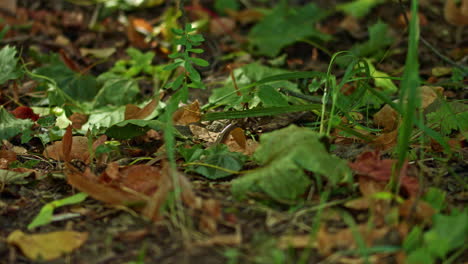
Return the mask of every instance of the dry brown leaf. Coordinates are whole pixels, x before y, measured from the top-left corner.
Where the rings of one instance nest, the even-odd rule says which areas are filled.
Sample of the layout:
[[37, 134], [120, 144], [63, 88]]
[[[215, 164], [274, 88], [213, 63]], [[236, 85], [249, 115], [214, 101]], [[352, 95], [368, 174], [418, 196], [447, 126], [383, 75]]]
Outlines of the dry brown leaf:
[[416, 200], [414, 197], [405, 201], [404, 203], [400, 205], [399, 210], [400, 216], [407, 219], [411, 219], [415, 220], [420, 223], [426, 223], [431, 224], [432, 220], [432, 216], [437, 212], [426, 202], [421, 200]]
[[206, 128], [200, 126], [194, 125], [189, 125], [189, 128], [191, 132], [194, 136], [195, 137], [201, 140], [205, 141], [209, 143], [214, 143], [217, 139], [220, 134], [219, 132], [212, 132]]
[[462, 0], [461, 5], [458, 7], [455, 1], [456, 0], [447, 0], [445, 1], [444, 12], [444, 16], [447, 21], [451, 24], [457, 26], [464, 26], [468, 25], [468, 0]]
[[382, 128], [384, 132], [387, 132], [395, 130], [398, 126], [399, 122], [399, 116], [397, 111], [387, 104], [385, 105], [375, 114], [374, 113], [373, 119], [376, 125]]
[[[146, 49], [150, 47], [150, 44], [145, 41], [145, 36], [139, 32], [143, 32], [147, 31], [150, 32], [152, 31], [152, 27], [143, 19], [129, 17], [129, 22], [127, 28], [127, 36], [130, 42], [134, 47], [142, 49]], [[151, 29], [148, 28], [151, 27]]]
[[293, 248], [316, 248], [317, 246], [317, 241], [311, 241], [311, 236], [308, 234], [304, 235], [285, 235], [280, 237], [278, 243], [278, 247], [284, 249], [292, 247]]
[[73, 136], [73, 141], [72, 145], [67, 143], [63, 145], [63, 141], [57, 141], [50, 145], [46, 147], [43, 153], [44, 157], [53, 159], [59, 161], [66, 161], [63, 150], [63, 146], [67, 147], [71, 147], [71, 151], [69, 152], [70, 156], [69, 155], [70, 160], [77, 159], [83, 161], [87, 161], [89, 157], [88, 144], [88, 138], [83, 136]]
[[421, 107], [424, 109], [428, 107], [430, 105], [436, 100], [438, 96], [443, 94], [444, 90], [444, 88], [439, 86], [438, 87], [426, 86], [422, 86], [418, 88], [421, 96]]
[[19, 230], [15, 230], [8, 236], [7, 241], [10, 244], [18, 246], [26, 257], [32, 260], [43, 260], [48, 261], [56, 259], [65, 254], [67, 254], [80, 247], [87, 239], [88, 233], [84, 232], [66, 231], [60, 231], [42, 234], [34, 234], [28, 235]]
[[253, 9], [244, 9], [240, 11], [230, 10], [226, 10], [226, 13], [232, 18], [233, 18], [240, 23], [244, 25], [246, 24], [258, 22], [259, 21], [263, 18], [264, 14], [261, 12], [257, 10]]
[[372, 142], [372, 144], [377, 148], [375, 149], [383, 150], [387, 150], [393, 148], [397, 143], [398, 133], [398, 129], [396, 129], [392, 131], [387, 133], [384, 133], [376, 137]]
[[173, 115], [173, 118], [174, 124], [179, 125], [188, 125], [200, 121], [201, 116], [199, 103], [197, 99], [194, 102], [188, 105], [180, 107]]
[[360, 34], [362, 34], [362, 29], [358, 19], [353, 16], [345, 16], [341, 22], [340, 22], [339, 26], [349, 32], [352, 36], [357, 37], [359, 37]]
[[14, 151], [10, 150], [0, 150], [0, 163], [5, 165], [5, 167], [3, 167], [1, 164], [0, 167], [4, 169], [7, 168], [9, 164], [17, 160], [17, 155]]
[[228, 34], [233, 32], [236, 26], [236, 23], [234, 19], [227, 17], [218, 17], [210, 20], [210, 26], [209, 24], [210, 33], [214, 35], [215, 36], [220, 36]]
[[[334, 249], [356, 249], [357, 245], [355, 240], [356, 236], [351, 228], [344, 229], [339, 231], [335, 233], [331, 233], [327, 232], [326, 227], [322, 226], [319, 230], [317, 234], [317, 248], [320, 254], [326, 256], [330, 255]], [[386, 227], [380, 229], [372, 228], [365, 224], [358, 226], [357, 227], [357, 232], [359, 232], [361, 236], [364, 240], [367, 246], [371, 246], [375, 244], [375, 242], [383, 238], [390, 230]]]
[[[366, 152], [362, 154], [357, 158], [355, 162], [348, 163], [349, 167], [358, 173], [361, 177], [367, 177], [375, 181], [386, 183], [390, 181], [392, 174], [393, 167], [397, 161], [390, 159], [386, 159], [382, 160], [378, 151], [372, 152]], [[419, 188], [419, 184], [417, 179], [407, 175], [407, 170], [408, 164], [406, 161], [400, 171], [399, 179], [401, 184], [401, 188], [405, 191], [411, 196], [417, 195]]]
[[136, 119], [143, 119], [149, 116], [156, 108], [159, 102], [159, 98], [154, 98], [143, 108], [139, 108], [139, 107], [135, 105], [129, 104], [126, 105], [125, 114], [125, 120]]
[[75, 129], [80, 129], [88, 120], [88, 115], [83, 114], [79, 113], [73, 113], [69, 118], [69, 119], [72, 123], [72, 127]]

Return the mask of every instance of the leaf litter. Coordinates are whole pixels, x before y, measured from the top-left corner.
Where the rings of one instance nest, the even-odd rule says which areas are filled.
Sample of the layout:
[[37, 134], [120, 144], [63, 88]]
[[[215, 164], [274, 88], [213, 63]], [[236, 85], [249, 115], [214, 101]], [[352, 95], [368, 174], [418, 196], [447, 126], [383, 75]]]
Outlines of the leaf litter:
[[[174, 36], [164, 25], [177, 26], [178, 10], [166, 7], [148, 16], [127, 2], [128, 21], [120, 23], [110, 17], [98, 22], [101, 32], [112, 29], [123, 34], [121, 40], [106, 39], [87, 27], [82, 7], [56, 13], [20, 7], [15, 9], [21, 16], [12, 19], [20, 25], [34, 16], [35, 20], [29, 39], [43, 49], [52, 47], [60, 55], [42, 59], [42, 67], [34, 71], [35, 85], [48, 92], [47, 100], [57, 113], [53, 126], [43, 126], [40, 118], [52, 114], [31, 88], [18, 90], [16, 84], [24, 80], [18, 65], [16, 49], [4, 48], [0, 53], [2, 67], [1, 84], [6, 82], [9, 90], [5, 92], [19, 107], [0, 96], [0, 134], [4, 147], [0, 152], [1, 185], [0, 222], [7, 243], [19, 248], [26, 258], [48, 260], [62, 257], [63, 252], [74, 261], [129, 263], [139, 258], [150, 262], [175, 263], [199, 260], [204, 263], [294, 263], [305, 255], [314, 263], [425, 263], [454, 256], [463, 259], [467, 212], [458, 206], [464, 190], [454, 179], [463, 175], [463, 151], [466, 144], [465, 107], [460, 102], [447, 102], [443, 95], [457, 90], [443, 82], [466, 78], [454, 68], [444, 74], [434, 74], [426, 60], [435, 56], [421, 56], [422, 74], [433, 85], [420, 87], [421, 106], [429, 127], [447, 139], [453, 152], [449, 154], [438, 138], [423, 142], [413, 141], [411, 157], [395, 175], [394, 168], [397, 161], [393, 155], [402, 117], [388, 99], [385, 106], [365, 89], [363, 97], [373, 106], [364, 111], [358, 94], [362, 83], [358, 80], [349, 81], [338, 95], [355, 99], [337, 101], [339, 118], [326, 120], [334, 126], [331, 139], [310, 129], [318, 126], [320, 113], [314, 108], [311, 115], [294, 114], [270, 117], [274, 107], [287, 107], [305, 102], [321, 102], [321, 85], [311, 78], [302, 85], [300, 76], [269, 83], [264, 81], [278, 74], [295, 74], [293, 68], [325, 71], [330, 37], [347, 35], [332, 51], [350, 50], [353, 55], [366, 57], [373, 88], [390, 96], [396, 92], [399, 80], [387, 78], [399, 75], [401, 61], [389, 63], [385, 57], [399, 58], [402, 49], [392, 50], [395, 39], [395, 29], [406, 27], [403, 14], [398, 15], [399, 25], [371, 19], [369, 15], [374, 9], [384, 15], [392, 14], [390, 4], [377, 1], [349, 1], [337, 6], [346, 16], [344, 20], [330, 15], [311, 3], [301, 8], [265, 4], [269, 9], [240, 9], [231, 1], [216, 1], [215, 13], [195, 0], [184, 8], [190, 19], [205, 18], [210, 26], [207, 34], [220, 39], [217, 48], [233, 58], [230, 76], [216, 85], [208, 85], [209, 100], [180, 105], [171, 118], [176, 127], [177, 170], [167, 161], [166, 120], [156, 119], [164, 110], [164, 104], [173, 92], [162, 87], [173, 78], [155, 65], [167, 61], [169, 43]], [[217, 129], [205, 117], [215, 106], [237, 111], [238, 119], [225, 122]], [[463, 25], [465, 1], [458, 5], [446, 0], [444, 15], [449, 24]], [[220, 54], [203, 46], [205, 55], [194, 49], [191, 61], [203, 65], [208, 61], [223, 65]], [[425, 38], [427, 28], [422, 18], [433, 16], [429, 3], [422, 3], [418, 14]], [[21, 232], [41, 211], [44, 217], [34, 231], [38, 234], [26, 234]], [[0, 247], [0, 255], [28, 261], [11, 247]], [[160, 93], [143, 102], [140, 92], [145, 91], [145, 82]], [[92, 199], [68, 201], [77, 190], [88, 194]], [[202, 72], [203, 78], [226, 73], [214, 65], [209, 72]], [[432, 158], [417, 160], [415, 154], [432, 150]], [[107, 58], [114, 67], [110, 71], [95, 61]], [[394, 176], [399, 182], [399, 194], [388, 188]], [[254, 60], [260, 53], [273, 58], [264, 64]], [[184, 63], [190, 77], [197, 77], [197, 70]], [[245, 41], [251, 45], [250, 54], [239, 49]], [[447, 191], [426, 189], [435, 182]], [[45, 89], [39, 77], [54, 80]], [[306, 20], [313, 24], [301, 29], [295, 25]], [[13, 152], [20, 145], [34, 153]], [[53, 40], [53, 45], [33, 34], [40, 34]], [[309, 41], [313, 47], [304, 48], [298, 41]], [[24, 33], [15, 28], [5, 36]], [[79, 29], [79, 36], [72, 36], [69, 29]], [[363, 21], [369, 22], [369, 33], [365, 32]], [[54, 239], [53, 249], [43, 246]], [[287, 38], [277, 33], [289, 29]], [[31, 156], [38, 165], [27, 165]], [[247, 37], [241, 36], [245, 29], [251, 29]], [[127, 44], [145, 50], [127, 49]], [[341, 147], [346, 147], [346, 153], [338, 153]], [[332, 153], [348, 157], [341, 160]], [[224, 3], [234, 9], [223, 9]], [[350, 61], [337, 59], [343, 65]]]

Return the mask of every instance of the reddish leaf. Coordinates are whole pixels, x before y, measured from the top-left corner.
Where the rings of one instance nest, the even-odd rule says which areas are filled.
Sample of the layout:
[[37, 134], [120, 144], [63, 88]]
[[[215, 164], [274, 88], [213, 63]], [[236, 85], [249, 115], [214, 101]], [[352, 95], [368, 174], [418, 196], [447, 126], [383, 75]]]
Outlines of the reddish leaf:
[[31, 108], [26, 106], [19, 106], [11, 112], [16, 118], [23, 119], [30, 119], [34, 121], [37, 121], [39, 117], [39, 115], [35, 114]]
[[[366, 152], [362, 154], [357, 158], [355, 162], [349, 163], [349, 167], [355, 171], [362, 176], [368, 177], [374, 180], [388, 183], [391, 179], [393, 166], [396, 164], [397, 160], [387, 159], [382, 160], [381, 161], [379, 151], [373, 152]], [[406, 161], [401, 170], [399, 179], [401, 184], [402, 189], [406, 191], [410, 196], [415, 196], [418, 192], [419, 187], [418, 180], [407, 175], [407, 170], [408, 164]]]

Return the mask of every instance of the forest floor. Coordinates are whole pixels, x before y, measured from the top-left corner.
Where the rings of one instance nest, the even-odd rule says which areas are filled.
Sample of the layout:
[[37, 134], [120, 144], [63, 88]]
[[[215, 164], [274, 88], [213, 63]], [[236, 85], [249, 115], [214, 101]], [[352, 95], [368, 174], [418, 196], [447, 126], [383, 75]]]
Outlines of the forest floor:
[[[276, 105], [290, 106], [306, 97], [303, 102], [321, 105], [323, 90], [311, 88], [314, 80], [308, 77], [291, 79], [274, 88], [290, 87], [295, 93], [277, 93], [280, 97], [256, 95], [249, 97], [233, 83], [233, 77], [241, 87], [276, 74], [311, 71], [327, 73], [333, 53], [351, 50], [366, 58], [379, 72], [392, 79], [393, 84], [376, 88], [382, 90], [400, 87], [408, 50], [408, 31], [402, 9], [410, 10], [407, 1], [383, 1], [357, 19], [335, 8], [345, 3], [360, 1], [314, 1], [322, 10], [335, 10], [314, 24], [322, 38], [308, 35], [281, 45], [277, 34], [291, 35], [287, 32], [268, 34], [268, 27], [259, 28], [258, 36], [252, 35], [252, 29], [282, 1], [185, 1], [185, 21], [200, 21], [204, 42], [199, 46], [205, 53], [193, 55], [210, 62], [208, 67], [195, 67], [207, 89], [190, 89], [188, 95], [191, 109], [200, 114], [194, 122], [190, 121], [191, 110], [178, 112], [184, 117], [173, 119], [176, 125], [176, 162], [180, 177], [171, 177], [189, 184], [176, 192], [166, 186], [171, 194], [165, 205], [145, 214], [149, 209], [118, 202], [135, 194], [127, 189], [132, 183], [146, 190], [147, 203], [161, 193], [163, 182], [127, 181], [113, 177], [145, 176], [153, 168], [160, 168], [162, 177], [168, 177], [164, 130], [156, 131], [154, 123], [145, 123], [145, 134], [133, 137], [124, 134], [141, 126], [126, 126], [116, 132], [115, 127], [90, 127], [86, 136], [93, 139], [80, 154], [75, 147], [78, 136], [73, 136], [64, 128], [34, 123], [31, 139], [24, 143], [24, 132], [7, 139], [3, 137], [5, 122], [0, 127], [3, 140], [0, 161], [0, 263], [330, 263], [425, 263], [422, 259], [436, 263], [468, 263], [467, 237], [468, 231], [468, 179], [466, 114], [467, 84], [468, 32], [466, 26], [454, 26], [444, 12], [444, 0], [419, 1], [420, 42], [418, 54], [421, 85], [433, 87], [425, 96], [433, 97], [423, 111], [428, 123], [442, 105], [455, 102], [461, 111], [445, 118], [456, 123], [445, 129], [441, 119], [430, 126], [451, 148], [446, 150], [438, 142], [414, 129], [399, 195], [393, 197], [386, 187], [395, 164], [399, 123], [392, 112], [384, 113], [383, 121], [375, 115], [385, 104], [372, 101], [349, 112], [364, 129], [360, 130], [337, 110], [338, 123], [326, 139], [309, 139], [322, 146], [312, 151], [324, 154], [326, 158], [317, 158], [299, 172], [289, 166], [310, 152], [298, 152], [294, 160], [280, 161], [276, 156], [251, 156], [259, 147], [264, 155], [276, 150], [267, 148], [288, 142], [288, 133], [298, 136], [296, 145], [284, 146], [280, 153], [286, 157], [307, 142], [298, 137], [310, 137], [301, 128], [320, 129], [320, 108], [307, 111], [210, 120], [208, 113]], [[124, 75], [138, 84], [139, 93], [134, 96], [142, 109], [154, 93], [159, 101], [166, 101], [174, 92], [162, 86], [177, 75], [177, 69], [166, 75], [156, 66], [170, 64], [169, 52], [172, 48], [167, 28], [158, 26], [178, 25], [174, 0], [150, 7], [126, 8], [122, 0], [118, 9], [106, 9], [103, 4], [86, 4], [93, 1], [40, 1], [18, 0], [16, 9], [0, 9], [0, 29], [9, 25], [10, 29], [0, 40], [0, 47], [16, 47], [22, 64], [35, 75], [44, 75], [60, 84], [67, 83], [68, 72], [100, 77], [107, 72]], [[1, 83], [0, 104], [11, 113], [19, 106], [42, 109], [60, 106], [68, 118], [76, 111], [69, 102], [53, 105], [53, 98], [43, 96], [49, 90], [40, 88], [44, 80], [23, 72], [22, 78]], [[289, 170], [281, 177], [299, 177], [291, 182], [272, 183], [278, 178], [260, 179], [245, 191], [237, 179], [258, 172], [258, 168], [268, 166], [268, 159]], [[44, 224], [28, 228], [46, 204], [74, 195], [80, 191], [88, 192], [89, 198], [58, 207], [52, 205], [52, 216]], [[84, 240], [60, 257], [41, 261], [36, 259], [35, 250], [47, 257], [47, 247], [58, 247], [67, 240], [80, 240]], [[231, 85], [245, 101], [218, 101], [222, 107], [215, 108], [213, 102], [223, 94], [223, 87]], [[96, 146], [102, 134], [107, 134], [107, 148], [105, 157], [87, 153], [90, 145]], [[86, 98], [89, 86], [80, 83], [68, 90], [74, 100]], [[331, 72], [339, 84], [348, 74], [345, 60], [341, 67], [334, 65]], [[73, 237], [52, 237], [45, 240], [30, 235], [56, 232], [75, 231]], [[221, 14], [217, 3], [238, 3], [240, 12]], [[89, 167], [100, 177], [99, 181], [81, 185], [73, 177], [89, 177]], [[128, 47], [155, 54], [147, 65], [141, 55], [129, 56]], [[350, 81], [341, 88], [339, 96], [346, 97], [359, 85], [359, 81]], [[352, 173], [352, 181], [345, 183], [341, 178], [324, 174], [341, 171]], [[49, 148], [53, 141], [72, 142], [75, 149]], [[9, 180], [7, 171], [14, 171], [14, 167], [23, 169], [21, 179]], [[53, 63], [53, 53], [70, 69], [65, 70]], [[153, 119], [159, 119], [163, 110], [153, 106]], [[16, 240], [11, 234], [19, 230], [27, 234]], [[181, 192], [184, 205], [180, 205], [174, 195]], [[396, 91], [387, 93], [391, 100], [399, 98]], [[329, 162], [335, 165], [324, 169], [314, 169]], [[117, 90], [104, 100], [120, 97]], [[197, 159], [191, 159], [196, 151], [204, 153]], [[218, 158], [224, 160], [210, 161], [202, 155]], [[302, 1], [289, 1], [292, 8]], [[115, 69], [120, 60], [124, 71]], [[290, 193], [284, 194], [274, 188], [282, 188]], [[149, 190], [154, 183], [160, 191]], [[259, 42], [260, 36], [272, 42]], [[96, 113], [88, 109], [88, 117]], [[194, 151], [182, 151], [181, 146]]]

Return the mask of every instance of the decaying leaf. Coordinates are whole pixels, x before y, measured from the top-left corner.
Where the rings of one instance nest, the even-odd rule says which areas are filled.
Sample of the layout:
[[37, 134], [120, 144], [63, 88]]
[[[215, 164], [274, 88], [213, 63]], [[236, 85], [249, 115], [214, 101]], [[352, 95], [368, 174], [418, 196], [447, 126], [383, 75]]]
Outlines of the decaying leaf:
[[[366, 152], [362, 154], [357, 158], [355, 162], [350, 162], [348, 166], [360, 175], [358, 176], [364, 176], [376, 181], [388, 183], [391, 179], [393, 168], [397, 161], [390, 159], [386, 159], [382, 160], [378, 151], [373, 152]], [[408, 164], [406, 161], [400, 172], [399, 179], [401, 184], [401, 188], [407, 192], [411, 196], [415, 196], [418, 192], [419, 186], [418, 179], [407, 176], [407, 170]]]
[[84, 232], [66, 231], [61, 231], [42, 234], [34, 234], [28, 235], [19, 230], [15, 230], [8, 236], [7, 241], [8, 243], [19, 247], [25, 256], [32, 260], [41, 260], [50, 261], [58, 258], [65, 254], [67, 254], [80, 247], [87, 239], [88, 233]]
[[[70, 158], [65, 158], [65, 173], [69, 184], [81, 191], [88, 194], [95, 199], [111, 204], [129, 206], [135, 205], [137, 210], [141, 210], [142, 214], [146, 217], [155, 221], [161, 219], [160, 210], [167, 198], [169, 193], [174, 190], [174, 186], [173, 179], [175, 178], [180, 187], [180, 199], [189, 207], [200, 212], [200, 218], [206, 226], [206, 231], [212, 233], [216, 232], [217, 224], [221, 216], [220, 205], [218, 201], [212, 200], [205, 200], [195, 195], [189, 182], [182, 173], [172, 171], [166, 161], [161, 168], [143, 164], [120, 167], [117, 163], [110, 163], [104, 171], [100, 175], [96, 175], [89, 167], [83, 169], [75, 167], [70, 161]], [[71, 127], [68, 127], [66, 132], [62, 140], [63, 144], [67, 143], [71, 148], [63, 147], [61, 156], [65, 157], [71, 157], [74, 152], [74, 138], [72, 135]]]

